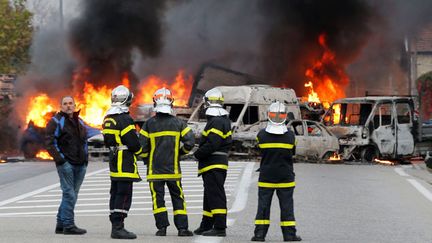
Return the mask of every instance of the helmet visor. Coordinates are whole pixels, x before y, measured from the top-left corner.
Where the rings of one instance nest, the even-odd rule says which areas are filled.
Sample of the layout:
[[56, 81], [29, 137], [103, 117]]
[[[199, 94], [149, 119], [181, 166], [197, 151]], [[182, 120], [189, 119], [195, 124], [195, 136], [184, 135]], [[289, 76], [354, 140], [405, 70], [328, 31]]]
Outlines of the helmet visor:
[[274, 112], [268, 112], [268, 117], [271, 122], [278, 124], [280, 124], [286, 121], [287, 115], [286, 113]]

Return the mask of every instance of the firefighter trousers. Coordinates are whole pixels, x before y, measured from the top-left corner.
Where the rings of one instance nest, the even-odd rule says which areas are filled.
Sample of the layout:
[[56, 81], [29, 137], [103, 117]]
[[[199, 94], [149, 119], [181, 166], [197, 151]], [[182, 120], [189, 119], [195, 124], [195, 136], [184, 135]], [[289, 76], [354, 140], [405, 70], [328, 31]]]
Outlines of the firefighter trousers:
[[180, 181], [150, 181], [149, 185], [151, 192], [153, 204], [153, 212], [155, 219], [156, 223], [156, 227], [159, 229], [169, 226], [168, 213], [165, 204], [165, 183], [169, 190], [172, 202], [174, 214], [174, 221], [175, 225], [178, 230], [183, 229], [188, 229], [188, 221], [186, 207], [182, 185]]
[[202, 174], [204, 188], [203, 211], [203, 215], [201, 223], [200, 228], [205, 229], [210, 229], [214, 227], [216, 229], [226, 229], [227, 203], [224, 185], [227, 174], [227, 170], [219, 169], [212, 169]]
[[281, 216], [280, 214], [280, 225], [284, 236], [296, 235], [296, 233], [293, 198], [294, 187], [282, 188], [269, 188], [259, 187], [258, 192], [258, 208], [255, 220], [255, 235], [261, 236], [265, 237], [270, 224], [270, 213], [272, 198], [275, 190], [279, 200]]
[[116, 223], [122, 223], [127, 216], [129, 210], [131, 206], [133, 189], [133, 181], [119, 181], [111, 180], [110, 199], [110, 205], [109, 203], [110, 211], [110, 220], [113, 224]]

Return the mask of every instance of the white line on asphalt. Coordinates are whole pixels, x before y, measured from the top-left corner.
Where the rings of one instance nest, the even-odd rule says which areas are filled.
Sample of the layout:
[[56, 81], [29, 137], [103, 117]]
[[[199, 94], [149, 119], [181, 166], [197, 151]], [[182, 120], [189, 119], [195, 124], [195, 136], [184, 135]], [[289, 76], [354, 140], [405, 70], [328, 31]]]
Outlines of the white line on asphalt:
[[398, 167], [400, 168], [395, 168], [394, 171], [401, 176], [408, 177], [406, 176], [410, 176], [403, 170], [405, 169]]
[[242, 211], [245, 207], [248, 199], [248, 195], [249, 187], [251, 183], [251, 180], [254, 167], [255, 163], [249, 163], [246, 167], [243, 173], [243, 175], [239, 184], [237, 194], [234, 202], [231, 208], [228, 212], [230, 213], [234, 213]]
[[[34, 203], [53, 202], [60, 202], [61, 200], [61, 198], [57, 198], [59, 199], [51, 199], [33, 200], [25, 200], [16, 202], [19, 204], [28, 203]], [[108, 200], [111, 198], [107, 197], [89, 198], [83, 198], [80, 194], [80, 199], [79, 197], [78, 202], [83, 201], [91, 201], [104, 200]], [[133, 198], [134, 200], [139, 199], [152, 199], [152, 197], [150, 196], [134, 196]], [[186, 195], [186, 198], [195, 197], [201, 197], [204, 195], [198, 194], [193, 194], [191, 195]], [[227, 196], [230, 196], [230, 194], [227, 194]]]
[[[99, 188], [86, 188], [80, 189], [80, 192], [85, 191], [100, 191], [98, 190], [105, 191], [103, 190], [108, 191], [111, 189], [108, 187], [101, 187]], [[183, 186], [184, 191], [185, 191], [189, 188], [202, 188], [202, 185], [186, 185], [188, 186]], [[149, 189], [149, 187], [147, 186], [143, 187], [136, 187], [132, 188], [135, 190], [144, 189]], [[48, 191], [50, 192], [60, 192], [63, 190], [59, 189], [55, 189], [53, 190]], [[236, 185], [225, 185], [225, 188], [232, 188]]]
[[[20, 195], [10, 199], [6, 200], [0, 202], [0, 207], [4, 205], [18, 201], [29, 197], [35, 195], [52, 189], [61, 186], [59, 185], [61, 184], [57, 183], [55, 184], [38, 189], [31, 192]], [[107, 168], [100, 170], [87, 174], [87, 176], [90, 176], [94, 174], [97, 174], [104, 171], [108, 170], [108, 168]]]
[[432, 193], [417, 181], [414, 179], [407, 179], [407, 181], [413, 185], [418, 191], [430, 201], [432, 202]]

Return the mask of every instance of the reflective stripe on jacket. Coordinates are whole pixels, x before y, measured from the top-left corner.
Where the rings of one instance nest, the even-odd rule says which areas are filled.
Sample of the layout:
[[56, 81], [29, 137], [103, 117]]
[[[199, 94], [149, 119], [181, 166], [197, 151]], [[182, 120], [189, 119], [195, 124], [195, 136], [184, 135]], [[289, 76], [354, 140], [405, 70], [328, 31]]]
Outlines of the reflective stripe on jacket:
[[193, 155], [199, 160], [198, 167], [198, 174], [201, 174], [207, 171], [214, 169], [228, 169], [228, 152], [230, 151], [232, 143], [232, 138], [231, 123], [228, 116], [207, 116], [208, 120], [203, 132], [198, 150]]
[[292, 157], [295, 153], [295, 149], [296, 141], [294, 133], [290, 130], [289, 130], [283, 134], [270, 134], [263, 129], [258, 133], [257, 138], [258, 143], [257, 145], [261, 152], [262, 157], [260, 165], [260, 172], [258, 185], [259, 187], [274, 188], [280, 188], [295, 187], [295, 175], [293, 169], [293, 161]]
[[[112, 156], [110, 156], [110, 175], [112, 180], [135, 181], [140, 181], [141, 179], [139, 175], [135, 157], [140, 154], [142, 151], [138, 138], [134, 123], [132, 119], [128, 113], [123, 113], [121, 114], [116, 114], [105, 116], [103, 124], [103, 132], [105, 146], [114, 148], [114, 150], [110, 152]], [[128, 149], [115, 149], [120, 146], [126, 146]]]
[[186, 123], [178, 118], [168, 114], [160, 113], [156, 113], [156, 115], [149, 119], [142, 127], [139, 138], [143, 148], [143, 153], [148, 155], [147, 179], [148, 181], [157, 180], [181, 180], [181, 169], [179, 163], [179, 158], [180, 156], [188, 153], [194, 147], [194, 135], [190, 127], [187, 126]]

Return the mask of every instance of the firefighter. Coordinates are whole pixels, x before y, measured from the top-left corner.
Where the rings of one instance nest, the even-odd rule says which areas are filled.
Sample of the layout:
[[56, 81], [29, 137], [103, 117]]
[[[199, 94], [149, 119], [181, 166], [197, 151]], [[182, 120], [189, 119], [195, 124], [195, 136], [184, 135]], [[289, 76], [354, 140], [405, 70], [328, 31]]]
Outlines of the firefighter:
[[280, 224], [282, 231], [284, 241], [301, 241], [300, 237], [296, 235], [296, 222], [294, 216], [293, 197], [293, 193], [295, 185], [292, 156], [295, 154], [295, 147], [296, 141], [294, 133], [286, 127], [287, 112], [284, 104], [279, 102], [273, 102], [268, 109], [268, 122], [266, 128], [260, 131], [257, 136], [258, 146], [261, 152], [262, 157], [259, 171], [260, 171], [258, 183], [258, 208], [255, 220], [255, 226], [254, 235], [251, 241], [264, 241], [270, 224], [270, 212], [272, 197], [275, 190], [279, 200], [281, 215], [281, 220]]
[[198, 148], [194, 155], [198, 160], [198, 174], [202, 176], [204, 187], [203, 213], [201, 225], [193, 232], [198, 235], [211, 236], [218, 236], [222, 237], [226, 236], [226, 227], [227, 207], [226, 196], [224, 187], [228, 166], [228, 153], [231, 147], [232, 141], [231, 123], [228, 117], [228, 113], [223, 107], [224, 98], [220, 90], [215, 87], [205, 93], [204, 99], [206, 111], [207, 123], [202, 133], [202, 137]]
[[153, 205], [153, 212], [157, 229], [156, 236], [166, 236], [166, 230], [169, 225], [168, 214], [164, 198], [165, 193], [164, 188], [166, 184], [170, 192], [174, 213], [174, 223], [178, 231], [178, 236], [193, 236], [193, 234], [188, 228], [188, 220], [184, 195], [181, 182], [181, 170], [179, 162], [180, 155], [187, 154], [194, 146], [194, 135], [190, 127], [187, 126], [185, 122], [174, 116], [172, 107], [174, 100], [170, 90], [162, 88], [155, 92], [153, 98], [155, 115], [145, 122], [140, 132], [140, 141], [142, 145], [144, 153], [148, 155], [147, 170], [147, 180], [149, 183]]
[[141, 181], [136, 162], [136, 156], [140, 154], [142, 150], [137, 134], [134, 123], [129, 113], [129, 107], [133, 99], [133, 95], [126, 86], [120, 85], [112, 90], [111, 97], [111, 107], [107, 112], [103, 122], [103, 133], [105, 145], [110, 149], [110, 159], [109, 163], [111, 183], [110, 196], [110, 220], [112, 224], [111, 238], [120, 239], [135, 239], [137, 235], [124, 229], [124, 220], [127, 216], [132, 202], [133, 182], [137, 182]]

